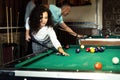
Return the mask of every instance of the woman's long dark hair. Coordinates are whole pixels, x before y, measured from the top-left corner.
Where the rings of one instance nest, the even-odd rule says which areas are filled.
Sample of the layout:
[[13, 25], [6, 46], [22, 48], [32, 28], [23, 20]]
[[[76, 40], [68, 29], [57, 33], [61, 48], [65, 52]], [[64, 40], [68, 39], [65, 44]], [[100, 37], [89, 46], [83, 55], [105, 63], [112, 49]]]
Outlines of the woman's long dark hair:
[[40, 6], [36, 6], [32, 11], [30, 15], [29, 22], [30, 27], [30, 31], [33, 33], [37, 33], [40, 28], [40, 18], [41, 20], [43, 16], [43, 12], [47, 12], [48, 14], [48, 20], [46, 26], [51, 27], [53, 27], [52, 15], [49, 9], [42, 5], [38, 5]]

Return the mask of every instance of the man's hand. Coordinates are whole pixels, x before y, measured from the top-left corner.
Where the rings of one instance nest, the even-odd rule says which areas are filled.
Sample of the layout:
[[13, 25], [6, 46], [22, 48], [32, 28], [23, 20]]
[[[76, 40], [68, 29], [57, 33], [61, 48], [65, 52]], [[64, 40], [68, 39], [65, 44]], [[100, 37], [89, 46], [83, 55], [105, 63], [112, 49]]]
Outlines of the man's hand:
[[26, 30], [25, 35], [25, 40], [29, 42], [31, 38], [29, 34], [30, 30]]
[[26, 35], [25, 40], [29, 42], [31, 38], [30, 35]]
[[78, 35], [75, 37], [79, 38], [83, 38], [85, 36], [83, 35], [76, 34]]

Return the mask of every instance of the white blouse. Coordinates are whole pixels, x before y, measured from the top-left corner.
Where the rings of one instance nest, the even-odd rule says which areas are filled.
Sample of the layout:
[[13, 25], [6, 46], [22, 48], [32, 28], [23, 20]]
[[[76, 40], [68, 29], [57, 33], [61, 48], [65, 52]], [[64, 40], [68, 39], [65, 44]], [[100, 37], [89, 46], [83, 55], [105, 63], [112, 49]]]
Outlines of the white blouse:
[[56, 34], [52, 27], [49, 27], [45, 26], [43, 27], [37, 32], [38, 33], [33, 35], [35, 39], [39, 41], [43, 41], [47, 39], [49, 37], [53, 45], [57, 50], [59, 46], [60, 48], [61, 46], [61, 45], [57, 38]]

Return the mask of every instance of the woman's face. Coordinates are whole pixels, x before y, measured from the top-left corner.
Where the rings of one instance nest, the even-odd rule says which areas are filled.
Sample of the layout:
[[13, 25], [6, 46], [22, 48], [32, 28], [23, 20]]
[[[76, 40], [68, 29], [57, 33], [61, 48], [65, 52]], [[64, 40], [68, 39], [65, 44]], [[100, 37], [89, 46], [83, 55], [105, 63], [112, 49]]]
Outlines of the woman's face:
[[40, 25], [41, 27], [45, 26], [48, 20], [48, 13], [47, 12], [43, 12], [42, 19], [40, 21]]

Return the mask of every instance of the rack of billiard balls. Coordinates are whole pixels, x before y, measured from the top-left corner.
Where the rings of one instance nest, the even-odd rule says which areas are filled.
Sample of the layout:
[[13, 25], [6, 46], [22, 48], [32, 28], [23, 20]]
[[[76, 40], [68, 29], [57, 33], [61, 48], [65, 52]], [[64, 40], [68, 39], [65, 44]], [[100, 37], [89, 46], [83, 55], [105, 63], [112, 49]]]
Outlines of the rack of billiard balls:
[[106, 49], [103, 47], [87, 47], [86, 50], [88, 52], [94, 53], [97, 52], [102, 52]]

